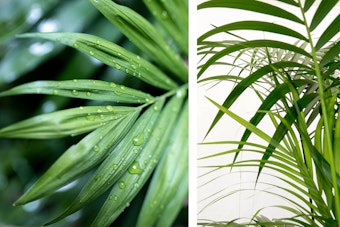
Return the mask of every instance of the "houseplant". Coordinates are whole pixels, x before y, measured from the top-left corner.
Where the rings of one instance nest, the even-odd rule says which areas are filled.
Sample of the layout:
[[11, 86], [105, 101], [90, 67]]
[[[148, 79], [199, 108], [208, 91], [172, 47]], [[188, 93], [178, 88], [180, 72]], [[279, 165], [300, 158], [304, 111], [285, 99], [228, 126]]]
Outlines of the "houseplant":
[[[130, 204], [144, 186], [148, 187], [148, 192], [142, 196], [144, 201], [139, 214], [132, 223], [137, 226], [171, 226], [181, 209], [187, 193], [188, 184], [187, 179], [188, 136], [187, 127], [187, 69], [185, 62], [188, 53], [187, 46], [187, 1], [175, 1], [171, 4], [166, 4], [161, 1], [144, 1], [146, 6], [152, 14], [156, 25], [151, 24], [148, 20], [128, 7], [106, 0], [89, 1], [136, 46], [130, 50], [98, 36], [81, 33], [62, 33], [54, 32], [21, 34], [18, 38], [42, 38], [70, 46], [107, 65], [135, 78], [122, 83], [97, 79], [94, 74], [92, 79], [76, 78], [56, 81], [50, 80], [43, 80], [26, 83], [1, 92], [0, 97], [28, 94], [41, 94], [89, 100], [80, 106], [71, 106], [67, 109], [44, 113], [5, 127], [0, 130], [0, 136], [8, 138], [51, 139], [71, 136], [80, 139], [70, 146], [21, 197], [14, 202], [15, 206], [25, 204], [52, 194], [59, 189], [82, 177], [76, 184], [87, 181], [80, 192], [62, 213], [47, 224], [52, 224], [84, 207], [100, 196], [107, 197], [91, 226], [109, 226]], [[78, 135], [87, 133], [82, 139]]]
[[[203, 166], [213, 172], [223, 169], [235, 171], [242, 166], [241, 172], [255, 171], [254, 188], [265, 193], [279, 197], [286, 201], [289, 205], [277, 204], [273, 207], [289, 212], [288, 216], [275, 219], [261, 215], [265, 207], [257, 210], [247, 221], [240, 217], [226, 222], [199, 221], [199, 225], [208, 226], [244, 225], [267, 226], [340, 226], [340, 200], [339, 193], [340, 183], [339, 110], [339, 53], [339, 1], [306, 1], [296, 0], [274, 1], [256, 1], [210, 0], [197, 5], [199, 10], [212, 9], [246, 10], [238, 12], [255, 13], [249, 21], [241, 18], [232, 23], [216, 25], [198, 38], [198, 54], [201, 58], [198, 69], [198, 84], [210, 83], [215, 84], [228, 81], [232, 85], [222, 105], [208, 97], [211, 103], [217, 107], [218, 111], [207, 132], [208, 136], [221, 121], [223, 115], [229, 116], [244, 127], [244, 132], [239, 141], [215, 141], [211, 139], [203, 142], [201, 146], [224, 144], [235, 146], [226, 151], [200, 156], [201, 161], [219, 157], [226, 160], [226, 156], [233, 156], [232, 161], [217, 165], [211, 164]], [[231, 106], [237, 104], [246, 90], [251, 90], [261, 103], [249, 119], [244, 119], [241, 112], [235, 113]], [[233, 195], [249, 189], [243, 188], [230, 192], [227, 188], [205, 198], [209, 201], [206, 207], [221, 201], [226, 202]], [[214, 67], [222, 67], [228, 69], [220, 74], [214, 73]], [[266, 180], [269, 176], [275, 179], [278, 184]], [[215, 180], [210, 178], [204, 185], [212, 184]], [[327, 17], [332, 19], [325, 26], [324, 22]], [[256, 31], [260, 31], [261, 38], [256, 38]], [[254, 140], [253, 135], [259, 137], [262, 141]], [[269, 123], [273, 129], [266, 127]], [[249, 33], [240, 33], [245, 30]], [[209, 75], [205, 76], [209, 70]]]

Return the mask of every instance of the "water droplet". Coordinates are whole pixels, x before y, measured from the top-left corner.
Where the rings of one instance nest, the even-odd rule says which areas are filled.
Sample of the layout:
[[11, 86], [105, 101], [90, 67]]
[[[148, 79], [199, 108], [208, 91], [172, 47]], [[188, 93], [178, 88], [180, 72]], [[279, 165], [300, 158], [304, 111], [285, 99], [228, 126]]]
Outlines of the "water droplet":
[[118, 165], [116, 164], [115, 164], [111, 167], [115, 170], [118, 169]]
[[96, 113], [97, 112], [98, 113], [102, 113], [102, 110], [101, 109], [97, 109]]
[[112, 200], [113, 198], [114, 197], [110, 195], [109, 198], [109, 200]]
[[138, 149], [133, 149], [133, 151], [136, 155], [139, 151]]
[[80, 105], [79, 109], [82, 110], [85, 108], [81, 106]]
[[128, 75], [129, 72], [129, 69], [125, 69], [125, 71]]
[[56, 95], [58, 95], [59, 91], [57, 90], [53, 90], [53, 94]]
[[161, 18], [165, 20], [166, 19], [168, 18], [168, 14], [167, 11], [163, 11], [161, 15]]
[[100, 149], [98, 145], [96, 145], [93, 147], [93, 151], [98, 152]]
[[121, 90], [126, 90], [126, 87], [122, 85], [120, 87]]
[[120, 181], [119, 184], [119, 188], [121, 189], [125, 189], [126, 185], [124, 181]]
[[79, 48], [79, 45], [76, 43], [74, 43], [73, 47], [74, 45], [74, 48]]
[[92, 56], [95, 54], [93, 53], [95, 52], [91, 51], [88, 53]]
[[77, 83], [79, 81], [76, 79], [71, 80], [75, 83]]
[[99, 45], [100, 43], [99, 39], [98, 41], [97, 39], [96, 44]]
[[110, 85], [111, 87], [115, 88], [117, 85], [113, 82], [111, 82]]
[[137, 69], [137, 66], [133, 64], [130, 66], [134, 69]]
[[134, 184], [135, 188], [139, 188], [141, 186], [137, 183]]
[[159, 107], [156, 105], [153, 107], [154, 111], [159, 111]]
[[89, 115], [86, 116], [86, 120], [90, 121], [94, 121], [95, 120], [95, 116], [89, 114]]
[[90, 97], [92, 94], [91, 92], [86, 92], [86, 96]]
[[112, 198], [116, 201], [118, 200], [118, 196], [116, 195]]
[[74, 89], [74, 90], [71, 91], [72, 95], [77, 96], [79, 95], [78, 91]]
[[138, 146], [142, 145], [142, 144], [144, 141], [144, 133], [142, 133], [138, 134], [135, 138], [134, 137], [132, 141], [133, 145]]
[[119, 70], [120, 68], [121, 70], [121, 66], [119, 64], [115, 64], [115, 68]]
[[135, 161], [130, 165], [129, 169], [128, 167], [128, 172], [131, 174], [138, 174], [138, 175], [142, 173], [143, 171], [141, 167], [140, 166], [139, 162]]
[[112, 112], [113, 111], [113, 107], [109, 105], [107, 105], [106, 108], [109, 112]]
[[102, 113], [100, 116], [101, 121], [102, 120], [106, 119], [105, 118], [105, 117]]

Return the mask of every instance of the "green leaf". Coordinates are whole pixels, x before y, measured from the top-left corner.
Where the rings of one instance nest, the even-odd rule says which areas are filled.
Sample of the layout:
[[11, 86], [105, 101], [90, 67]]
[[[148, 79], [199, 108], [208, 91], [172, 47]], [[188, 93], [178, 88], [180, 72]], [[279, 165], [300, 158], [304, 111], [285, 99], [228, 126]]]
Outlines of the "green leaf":
[[329, 63], [333, 61], [335, 57], [339, 56], [340, 52], [340, 41], [338, 41], [325, 53], [320, 62], [319, 65], [322, 67], [326, 66]]
[[97, 59], [110, 66], [123, 71], [152, 85], [163, 89], [170, 90], [177, 87], [176, 83], [172, 81], [169, 77], [152, 64], [131, 52], [113, 43], [99, 37], [91, 35], [78, 33], [29, 33], [18, 36], [22, 38], [31, 38], [36, 37], [48, 39], [60, 42], [71, 47], [75, 48], [84, 53]]
[[[163, 211], [168, 209], [167, 207], [171, 201], [176, 198], [177, 189], [181, 186], [183, 180], [188, 172], [188, 107], [188, 103], [186, 102], [178, 121], [177, 125], [170, 138], [169, 144], [158, 165], [152, 179], [137, 222], [136, 227], [153, 226], [161, 214], [166, 216], [160, 219], [169, 217]], [[177, 202], [181, 203], [184, 201], [178, 201], [178, 197]], [[177, 212], [179, 211], [173, 210], [172, 212]]]
[[216, 28], [209, 31], [204, 34], [200, 37], [198, 39], [198, 44], [202, 43], [201, 42], [209, 37], [219, 33], [227, 32], [237, 30], [255, 30], [271, 32], [278, 34], [280, 34], [289, 36], [294, 37], [305, 41], [309, 40], [304, 36], [300, 34], [300, 33], [293, 30], [284, 26], [278, 25], [273, 23], [258, 21], [239, 21], [241, 22], [236, 22], [216, 27]]
[[[151, 137], [144, 149], [140, 153], [140, 154], [132, 164], [127, 171], [119, 180], [119, 182], [114, 185], [107, 199], [101, 209], [95, 220], [91, 226], [109, 226], [124, 210], [129, 204], [149, 178], [152, 172], [157, 165], [160, 158], [163, 154], [165, 148], [169, 146], [173, 130], [176, 123], [176, 119], [179, 117], [179, 112], [184, 96], [185, 95], [178, 97], [173, 97], [165, 107], [161, 114]], [[176, 185], [171, 185], [168, 190], [176, 191]], [[120, 187], [122, 182], [124, 182], [126, 186], [125, 188]], [[182, 205], [183, 201], [179, 201], [179, 205]], [[158, 193], [162, 193], [160, 190]]]
[[275, 16], [296, 22], [302, 24], [303, 24], [303, 21], [299, 18], [293, 14], [276, 6], [267, 3], [254, 0], [227, 0], [229, 1], [221, 0], [212, 0], [201, 3], [199, 6], [198, 4], [198, 9], [202, 9], [206, 8], [217, 7], [232, 8], [253, 11], [251, 12], [256, 12], [265, 14]]
[[[259, 79], [267, 74], [276, 72], [275, 68], [276, 69], [292, 68], [297, 67], [301, 69], [311, 70], [308, 67], [302, 64], [297, 63], [293, 62], [276, 62], [271, 65], [267, 65], [259, 69], [247, 77], [245, 78], [235, 86], [235, 87], [224, 102], [223, 105], [225, 108], [229, 108], [245, 90], [253, 85]], [[212, 130], [223, 115], [223, 111], [219, 111], [217, 115], [215, 117], [207, 133], [208, 135], [211, 130]]]
[[[154, 104], [146, 110], [129, 131], [125, 137], [121, 140], [117, 146], [112, 149], [107, 157], [100, 165], [96, 171], [88, 181], [79, 194], [65, 212], [58, 217], [47, 224], [51, 224], [73, 213], [81, 208], [91, 201], [98, 197], [118, 181], [121, 176], [125, 173], [136, 158], [143, 150], [147, 145], [153, 131], [161, 109], [164, 103], [164, 99], [160, 99]], [[126, 187], [125, 182], [117, 182], [122, 187]]]
[[307, 57], [308, 58], [312, 58], [312, 56], [307, 52], [303, 49], [293, 45], [284, 42], [272, 40], [253, 40], [251, 41], [247, 41], [239, 43], [229, 46], [213, 55], [208, 61], [206, 61], [204, 65], [203, 65], [198, 73], [198, 77], [199, 77], [212, 65], [218, 60], [223, 57], [235, 52], [237, 52], [243, 49], [252, 48], [269, 48], [267, 47], [277, 48], [285, 50], [291, 51], [296, 54], [301, 54]]
[[13, 95], [30, 94], [44, 94], [77, 98], [87, 99], [92, 100], [107, 101], [119, 103], [144, 103], [149, 102], [155, 100], [152, 96], [143, 92], [110, 82], [101, 81], [97, 80], [83, 80], [73, 79], [75, 80], [61, 81], [38, 81], [20, 85], [9, 90], [0, 93], [0, 97], [5, 96]]
[[337, 0], [322, 0], [319, 6], [314, 14], [313, 14], [314, 16], [310, 25], [310, 27], [311, 31], [312, 31], [319, 26], [319, 25], [323, 20], [329, 13], [333, 8], [339, 1]]
[[120, 139], [125, 136], [125, 135], [131, 127], [139, 114], [139, 111], [137, 111], [118, 121], [112, 121], [89, 134], [78, 143], [70, 147], [33, 185], [30, 189], [15, 202], [15, 205], [21, 205], [45, 196], [83, 175], [94, 167], [106, 157], [111, 148], [116, 146]]
[[226, 114], [242, 125], [250, 131], [258, 136], [262, 139], [267, 142], [270, 142], [274, 145], [277, 147], [282, 149], [282, 146], [276, 141], [271, 141], [271, 137], [267, 134], [261, 130], [257, 128], [257, 127], [239, 116], [226, 108], [226, 107], [220, 105], [211, 99], [209, 98], [207, 99], [215, 105], [215, 106], [219, 108], [222, 113]]
[[322, 34], [319, 39], [315, 47], [316, 50], [318, 50], [324, 46], [326, 44], [331, 41], [331, 40], [334, 36], [340, 32], [340, 13], [329, 25], [326, 29]]
[[152, 14], [157, 20], [167, 31], [178, 45], [185, 54], [188, 55], [188, 7], [185, 1], [169, 1], [165, 2], [160, 0], [143, 0], [143, 1], [151, 12]]
[[132, 107], [108, 106], [88, 106], [68, 109], [40, 115], [19, 122], [6, 127], [0, 130], [0, 137], [15, 138], [49, 139], [54, 138], [58, 138], [68, 136], [73, 136], [88, 132], [104, 125], [109, 122], [122, 119], [131, 113], [135, 112], [136, 108]]
[[334, 154], [334, 166], [336, 167], [336, 171], [339, 176], [340, 176], [340, 116], [340, 110], [338, 105], [338, 112], [337, 114], [338, 118], [336, 119], [334, 131], [334, 145], [333, 143], [334, 150], [333, 148]]
[[162, 214], [157, 221], [156, 226], [159, 227], [167, 227], [165, 226], [171, 227], [174, 222], [180, 210], [183, 206], [183, 202], [186, 198], [188, 194], [188, 174], [190, 173], [186, 172], [188, 173], [184, 173], [180, 181], [181, 181], [176, 191], [176, 195], [167, 203], [162, 212]]
[[304, 8], [303, 9], [307, 12], [313, 4], [315, 1], [316, 0], [306, 0], [304, 6]]
[[[270, 111], [274, 104], [277, 104], [279, 100], [284, 99], [286, 94], [290, 91], [290, 87], [285, 83], [283, 84], [277, 85], [275, 89], [270, 93], [262, 103], [255, 114], [250, 120], [249, 122], [254, 125], [258, 125], [263, 118], [267, 115], [266, 111]], [[274, 141], [280, 142], [286, 134], [287, 130], [281, 123], [276, 129], [272, 139]], [[300, 103], [301, 109], [311, 102], [316, 96], [315, 94], [311, 94], [303, 97], [298, 103]], [[287, 115], [284, 119], [289, 118], [291, 125], [296, 118], [297, 118], [296, 113], [294, 107], [287, 110]], [[292, 84], [297, 88], [302, 86], [309, 85], [313, 81], [303, 80], [291, 80]], [[273, 151], [275, 147], [270, 145], [263, 156], [262, 160], [268, 160], [272, 151]], [[252, 132], [246, 129], [242, 136], [241, 141], [245, 142], [250, 136]], [[242, 149], [243, 145], [239, 145], [238, 149]], [[237, 154], [234, 159], [236, 160]]]
[[119, 5], [110, 0], [90, 0], [91, 3], [112, 23], [126, 36], [144, 53], [151, 59], [174, 74], [183, 81], [187, 81], [187, 69], [181, 59], [170, 47], [155, 28], [143, 17], [127, 7]]

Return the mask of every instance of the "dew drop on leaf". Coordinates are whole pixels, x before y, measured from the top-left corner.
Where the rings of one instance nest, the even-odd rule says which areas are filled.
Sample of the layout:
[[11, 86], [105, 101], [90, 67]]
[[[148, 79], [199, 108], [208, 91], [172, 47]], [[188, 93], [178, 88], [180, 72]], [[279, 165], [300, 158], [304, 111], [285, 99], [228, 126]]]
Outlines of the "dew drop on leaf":
[[84, 118], [86, 118], [86, 120], [90, 121], [94, 121], [95, 120], [95, 116], [91, 115], [88, 115]]
[[129, 169], [128, 167], [128, 172], [131, 174], [138, 174], [138, 175], [142, 173], [143, 171], [141, 167], [140, 166], [139, 162], [135, 161], [130, 165]]
[[78, 96], [79, 95], [78, 91], [74, 89], [74, 90], [71, 91], [71, 94], [75, 96]]
[[155, 105], [154, 108], [153, 106], [154, 111], [159, 111], [159, 107]]
[[90, 97], [92, 94], [91, 92], [86, 92], [86, 96]]
[[118, 196], [116, 195], [112, 198], [116, 201], [118, 200]]
[[108, 104], [105, 108], [110, 112], [114, 111], [113, 110], [113, 107], [109, 105]]
[[88, 53], [92, 56], [95, 54], [93, 53], [95, 52], [91, 51]]
[[58, 95], [59, 91], [57, 90], [53, 90], [53, 94], [56, 95]]
[[96, 145], [93, 147], [93, 151], [98, 152], [100, 149], [98, 145]]
[[115, 164], [111, 167], [115, 170], [119, 169], [118, 168], [118, 165], [116, 164]]
[[124, 181], [120, 181], [119, 184], [119, 188], [121, 189], [125, 189], [126, 185]]
[[133, 145], [138, 146], [142, 145], [144, 141], [144, 133], [141, 133], [139, 134], [135, 137], [134, 137], [132, 141]]
[[168, 18], [168, 14], [167, 11], [163, 11], [161, 15], [161, 18], [165, 20], [166, 19]]
[[111, 87], [115, 88], [117, 85], [113, 82], [111, 82], [110, 85]]

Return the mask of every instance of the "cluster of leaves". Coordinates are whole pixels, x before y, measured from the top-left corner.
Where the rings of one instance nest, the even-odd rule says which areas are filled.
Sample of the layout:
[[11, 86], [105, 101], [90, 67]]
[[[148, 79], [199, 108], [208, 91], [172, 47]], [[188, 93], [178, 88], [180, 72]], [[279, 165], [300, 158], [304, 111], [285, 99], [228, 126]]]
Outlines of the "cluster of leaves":
[[[44, 80], [26, 83], [7, 90], [0, 93], [0, 97], [29, 94], [41, 94], [59, 97], [68, 97], [93, 101], [91, 105], [71, 108], [38, 115], [3, 128], [0, 132], [1, 137], [11, 138], [52, 139], [79, 135], [87, 133], [81, 140], [67, 149], [53, 164], [14, 204], [22, 205], [49, 195], [82, 176], [89, 178], [78, 195], [63, 213], [47, 224], [52, 224], [77, 211], [108, 191], [107, 197], [91, 226], [108, 226], [119, 216], [151, 178], [145, 198], [137, 220], [133, 225], [140, 226], [171, 226], [181, 209], [187, 195], [188, 185], [188, 111], [187, 88], [188, 73], [185, 62], [188, 52], [188, 6], [186, 1], [180, 0], [169, 3], [159, 0], [144, 0], [145, 4], [155, 19], [156, 26], [152, 24], [141, 15], [128, 7], [120, 5], [109, 0], [90, 0], [93, 6], [100, 12], [132, 42], [141, 51], [131, 51], [105, 39], [92, 35], [72, 32], [28, 33], [18, 36], [22, 38], [41, 38], [61, 43], [74, 48], [99, 61], [136, 79], [124, 85], [118, 83], [92, 79]], [[136, 86], [136, 81], [142, 81], [140, 87]]]
[[[260, 215], [261, 210], [257, 211], [247, 224], [259, 226], [340, 226], [340, 148], [339, 144], [340, 128], [340, 83], [339, 79], [340, 57], [339, 27], [340, 20], [338, 0], [309, 1], [293, 0], [272, 1], [242, 0], [211, 0], [200, 4], [197, 9], [218, 8], [238, 9], [275, 17], [275, 24], [265, 19], [243, 20], [215, 27], [198, 38], [198, 55], [202, 56], [198, 74], [199, 83], [216, 83], [227, 81], [235, 84], [222, 105], [209, 98], [219, 111], [208, 130], [209, 134], [219, 122], [223, 115], [227, 115], [242, 125], [245, 129], [240, 141], [219, 141], [205, 142], [202, 144], [231, 144], [236, 145], [235, 149], [203, 157], [203, 160], [230, 154], [234, 156], [234, 161], [223, 165], [205, 166], [213, 171], [223, 168], [257, 167], [257, 176], [256, 183], [276, 188], [276, 192], [264, 188], [266, 193], [280, 197], [287, 201], [291, 206], [277, 205], [276, 207], [290, 212], [293, 216], [276, 220], [271, 220]], [[229, 109], [247, 89], [251, 89], [262, 102], [249, 121]], [[231, 69], [224, 75], [201, 77], [206, 71], [220, 65], [226, 65]], [[259, 30], [272, 39], [256, 39], [250, 36], [239, 36], [239, 30], [247, 30], [251, 36]], [[281, 182], [284, 187], [261, 179], [264, 169], [272, 171], [269, 174]], [[260, 158], [238, 160], [239, 152], [249, 152], [256, 155]], [[273, 125], [275, 129], [273, 135], [261, 127], [262, 122]], [[235, 193], [230, 191], [226, 194], [222, 194], [213, 200], [208, 206]], [[249, 138], [253, 134], [262, 139], [263, 143], [254, 142]], [[221, 223], [203, 222], [199, 224], [206, 226], [220, 226]], [[327, 16], [332, 16], [331, 22], [325, 27], [323, 22]], [[225, 39], [213, 40], [216, 34], [224, 34]], [[321, 34], [315, 37], [311, 34], [321, 28]], [[235, 220], [230, 222], [230, 226], [238, 226]]]

